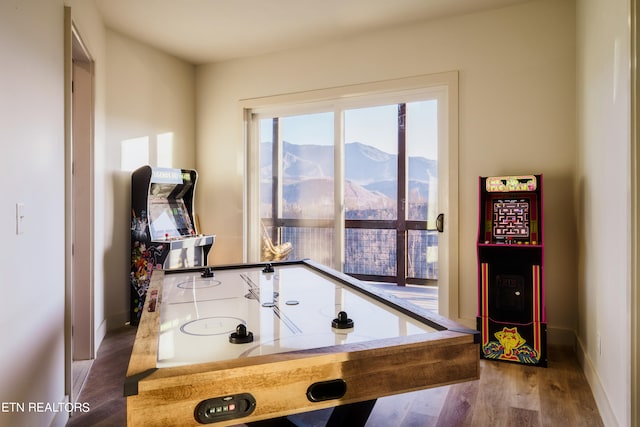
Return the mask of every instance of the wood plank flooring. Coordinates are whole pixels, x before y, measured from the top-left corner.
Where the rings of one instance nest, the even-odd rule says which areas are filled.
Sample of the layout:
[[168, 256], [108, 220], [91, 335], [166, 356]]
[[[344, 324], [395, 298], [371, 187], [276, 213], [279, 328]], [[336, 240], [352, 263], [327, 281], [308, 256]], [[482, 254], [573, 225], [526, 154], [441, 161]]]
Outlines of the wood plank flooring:
[[[543, 368], [481, 360], [481, 375], [480, 380], [382, 398], [378, 400], [367, 423], [367, 427], [490, 426], [603, 426], [590, 389], [571, 349], [563, 347], [549, 347], [548, 368]], [[86, 413], [77, 413], [69, 421], [68, 426], [126, 426], [126, 402], [123, 396], [123, 385], [128, 362], [135, 335], [135, 328], [127, 326], [107, 334], [100, 348], [78, 400], [90, 404], [90, 411]], [[299, 426], [315, 427], [323, 425], [329, 415], [328, 411], [316, 411], [291, 417], [292, 421]]]
[[88, 376], [77, 401], [89, 404], [90, 411], [84, 413], [80, 412], [75, 412], [68, 422], [67, 426], [89, 427], [87, 426], [109, 427], [126, 426], [126, 401], [123, 395], [123, 386], [129, 359], [135, 338], [136, 327], [126, 326], [117, 330], [108, 333], [101, 344], [96, 358], [92, 365]]
[[73, 361], [72, 370], [73, 377], [72, 380], [72, 395], [75, 397], [79, 396], [80, 391], [81, 391], [88, 376], [93, 360], [82, 360], [78, 361]]

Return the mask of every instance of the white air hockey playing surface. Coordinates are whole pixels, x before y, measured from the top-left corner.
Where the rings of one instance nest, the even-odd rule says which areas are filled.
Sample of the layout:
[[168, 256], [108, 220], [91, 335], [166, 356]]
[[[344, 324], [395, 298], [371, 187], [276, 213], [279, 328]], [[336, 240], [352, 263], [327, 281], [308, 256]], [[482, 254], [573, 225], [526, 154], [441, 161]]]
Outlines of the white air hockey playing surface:
[[[214, 277], [202, 277], [202, 271], [181, 272], [165, 275], [162, 288], [157, 358], [157, 368], [163, 368], [309, 349], [435, 332], [434, 328], [384, 304], [338, 281], [299, 265], [276, 265], [273, 272], [264, 272], [263, 265], [250, 268], [214, 271]], [[242, 324], [253, 334], [253, 342], [232, 344], [229, 337]], [[344, 329], [334, 328], [332, 322], [344, 311], [353, 322], [353, 327]]]

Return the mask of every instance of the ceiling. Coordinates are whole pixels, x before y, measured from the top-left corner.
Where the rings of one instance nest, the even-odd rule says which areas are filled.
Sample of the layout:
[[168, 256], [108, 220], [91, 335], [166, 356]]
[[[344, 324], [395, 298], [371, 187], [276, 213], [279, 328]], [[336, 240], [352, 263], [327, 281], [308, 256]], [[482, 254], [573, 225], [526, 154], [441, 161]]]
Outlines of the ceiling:
[[328, 42], [379, 29], [460, 14], [464, 14], [521, 3], [530, 0], [179, 0], [95, 0], [108, 28], [194, 64], [213, 63], [241, 57], [252, 56]]

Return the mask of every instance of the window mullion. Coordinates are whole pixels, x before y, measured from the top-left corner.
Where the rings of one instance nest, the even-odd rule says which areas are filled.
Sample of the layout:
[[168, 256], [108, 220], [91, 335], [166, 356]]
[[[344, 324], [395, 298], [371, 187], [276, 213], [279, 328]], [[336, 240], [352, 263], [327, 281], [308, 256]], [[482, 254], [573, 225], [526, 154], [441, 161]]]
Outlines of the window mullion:
[[406, 104], [402, 103], [398, 105], [398, 151], [397, 160], [398, 164], [397, 173], [397, 238], [396, 242], [397, 284], [403, 287], [406, 283], [406, 241], [407, 237], [406, 226], [406, 193], [407, 189], [406, 156]]
[[335, 106], [334, 111], [334, 240], [333, 244], [334, 250], [334, 264], [342, 271], [344, 271], [345, 253], [345, 244], [344, 240], [345, 234], [345, 217], [344, 194], [344, 132], [344, 116], [343, 109]]
[[278, 170], [279, 168], [278, 154], [280, 145], [278, 142], [279, 139], [278, 134], [278, 117], [272, 119], [272, 157], [271, 161], [272, 167], [271, 166], [272, 178], [272, 201], [271, 205], [273, 225], [275, 228], [279, 219], [279, 211], [278, 206], [280, 205], [278, 188], [279, 176]]
[[282, 153], [283, 147], [281, 137], [282, 133], [280, 128], [281, 124], [278, 117], [274, 117], [272, 121], [272, 212], [273, 226], [271, 236], [273, 241], [279, 242], [280, 228], [283, 224], [282, 218], [283, 208], [283, 202], [282, 197], [283, 193], [282, 184], [283, 186]]

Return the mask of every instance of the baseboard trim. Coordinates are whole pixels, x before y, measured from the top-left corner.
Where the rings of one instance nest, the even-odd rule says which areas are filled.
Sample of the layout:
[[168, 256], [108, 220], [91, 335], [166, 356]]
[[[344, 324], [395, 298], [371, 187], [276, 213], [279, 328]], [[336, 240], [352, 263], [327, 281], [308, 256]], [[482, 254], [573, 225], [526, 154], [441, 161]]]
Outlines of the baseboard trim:
[[118, 329], [129, 323], [130, 315], [129, 311], [124, 311], [107, 317], [106, 322], [106, 332]]
[[[55, 413], [55, 414], [50, 424], [50, 427], [65, 427], [69, 419], [69, 412], [63, 410]], [[66, 404], [69, 402], [69, 396], [65, 395], [63, 399], [59, 402]]]
[[586, 351], [582, 342], [576, 335], [576, 357], [584, 373], [588, 383], [591, 389], [602, 420], [604, 425], [608, 427], [618, 427], [620, 424], [616, 417], [612, 408], [605, 390], [601, 382], [598, 374], [591, 359]]
[[96, 328], [95, 335], [94, 347], [95, 351], [94, 358], [97, 357], [97, 353], [100, 346], [106, 334], [107, 330], [107, 320], [103, 319], [99, 326]]
[[95, 332], [95, 344], [96, 354], [104, 338], [108, 332], [120, 328], [129, 323], [129, 311], [125, 311], [120, 313], [110, 316], [102, 320]]
[[570, 329], [554, 327], [547, 326], [547, 341], [548, 345], [559, 346], [569, 346], [575, 350], [576, 344], [576, 332]]

